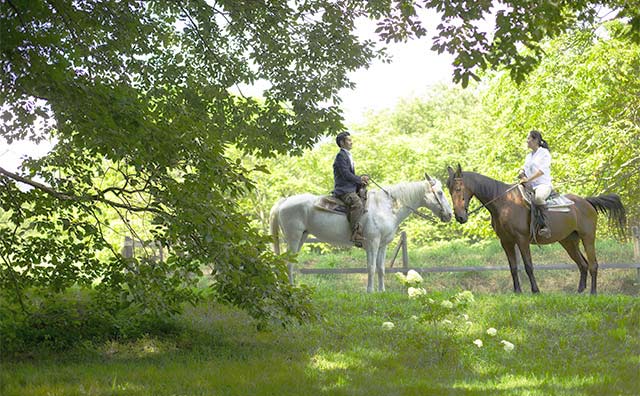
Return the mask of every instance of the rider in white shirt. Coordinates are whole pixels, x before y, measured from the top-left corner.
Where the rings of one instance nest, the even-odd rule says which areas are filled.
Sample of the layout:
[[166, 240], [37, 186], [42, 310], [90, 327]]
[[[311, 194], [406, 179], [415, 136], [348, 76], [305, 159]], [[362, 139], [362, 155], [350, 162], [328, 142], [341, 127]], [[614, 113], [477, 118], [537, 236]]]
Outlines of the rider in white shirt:
[[534, 204], [539, 207], [542, 215], [542, 224], [538, 232], [539, 235], [548, 238], [551, 234], [546, 219], [545, 210], [545, 202], [551, 193], [552, 189], [551, 164], [551, 156], [547, 142], [542, 137], [539, 131], [533, 130], [528, 134], [527, 141], [528, 148], [532, 151], [525, 157], [524, 167], [519, 176], [521, 183], [529, 183], [535, 193], [534, 200]]

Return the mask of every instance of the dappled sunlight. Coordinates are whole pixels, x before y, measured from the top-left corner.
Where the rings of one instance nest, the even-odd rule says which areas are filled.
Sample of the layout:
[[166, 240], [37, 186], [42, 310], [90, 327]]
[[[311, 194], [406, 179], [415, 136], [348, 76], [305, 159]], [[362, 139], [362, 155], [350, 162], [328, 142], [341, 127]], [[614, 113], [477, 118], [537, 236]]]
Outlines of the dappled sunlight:
[[508, 395], [513, 394], [540, 395], [556, 394], [592, 388], [603, 386], [603, 379], [592, 375], [584, 376], [564, 377], [546, 376], [540, 377], [530, 374], [525, 375], [511, 374], [505, 374], [500, 376], [489, 378], [485, 381], [470, 381], [468, 380], [457, 382], [453, 388], [475, 391], [491, 392], [495, 394], [504, 394]]
[[320, 350], [310, 358], [306, 371], [309, 379], [318, 382], [318, 385], [324, 392], [333, 391], [340, 388], [351, 387], [360, 383], [374, 373], [379, 370], [378, 363], [390, 359], [395, 359], [389, 353], [379, 349], [367, 349], [360, 347], [356, 347], [347, 351], [336, 351]]

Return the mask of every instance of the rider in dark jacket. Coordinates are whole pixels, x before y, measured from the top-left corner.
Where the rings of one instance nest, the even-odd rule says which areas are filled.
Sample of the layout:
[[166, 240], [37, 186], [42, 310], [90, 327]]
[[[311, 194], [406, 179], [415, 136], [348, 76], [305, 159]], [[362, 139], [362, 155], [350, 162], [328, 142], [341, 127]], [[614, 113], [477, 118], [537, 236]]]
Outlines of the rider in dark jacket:
[[355, 168], [353, 159], [350, 152], [352, 145], [352, 140], [348, 132], [341, 132], [336, 138], [336, 142], [340, 149], [333, 163], [334, 179], [334, 188], [333, 195], [344, 202], [347, 206], [348, 210], [347, 216], [350, 224], [352, 233], [351, 239], [357, 247], [362, 247], [364, 240], [360, 219], [364, 212], [364, 206], [362, 200], [358, 194], [358, 190], [368, 184], [369, 179], [367, 175], [357, 176], [355, 173]]

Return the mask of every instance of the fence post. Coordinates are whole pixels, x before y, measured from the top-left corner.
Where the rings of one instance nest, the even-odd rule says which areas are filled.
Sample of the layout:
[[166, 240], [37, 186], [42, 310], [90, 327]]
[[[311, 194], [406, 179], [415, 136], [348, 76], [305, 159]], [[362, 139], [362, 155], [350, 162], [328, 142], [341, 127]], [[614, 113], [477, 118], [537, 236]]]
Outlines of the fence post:
[[[634, 262], [638, 264], [640, 264], [640, 226], [633, 226], [632, 229], [633, 238], [634, 246]], [[637, 282], [640, 283], [640, 268], [637, 268]]]
[[401, 235], [402, 253], [403, 269], [405, 270], [405, 274], [407, 270], [408, 272], [409, 264], [407, 245], [407, 241], [406, 232], [402, 230]]

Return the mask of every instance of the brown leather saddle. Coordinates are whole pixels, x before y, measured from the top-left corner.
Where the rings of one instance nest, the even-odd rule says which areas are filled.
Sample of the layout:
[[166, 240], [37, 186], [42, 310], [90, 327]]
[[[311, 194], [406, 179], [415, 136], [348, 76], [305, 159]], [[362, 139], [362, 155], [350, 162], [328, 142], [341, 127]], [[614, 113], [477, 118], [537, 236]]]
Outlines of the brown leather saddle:
[[[317, 209], [343, 215], [347, 215], [348, 209], [346, 205], [343, 201], [332, 195], [327, 195], [319, 197], [315, 202], [314, 205]], [[360, 187], [357, 192], [361, 199], [366, 213], [367, 209], [367, 199], [368, 193], [366, 188]]]
[[317, 199], [314, 204], [316, 208], [321, 210], [343, 215], [347, 215], [347, 208], [345, 203], [341, 200], [331, 195], [325, 195], [327, 196], [322, 196]]

